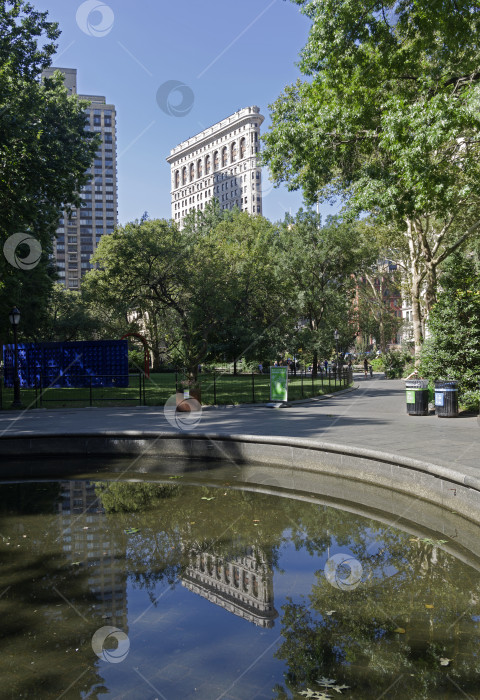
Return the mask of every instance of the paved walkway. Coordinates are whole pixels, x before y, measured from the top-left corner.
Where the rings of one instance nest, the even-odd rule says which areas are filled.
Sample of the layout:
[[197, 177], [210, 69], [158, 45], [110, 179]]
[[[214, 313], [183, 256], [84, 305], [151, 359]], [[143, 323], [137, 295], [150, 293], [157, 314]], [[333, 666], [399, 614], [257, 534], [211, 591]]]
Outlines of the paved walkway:
[[[440, 418], [433, 415], [422, 417], [408, 416], [405, 411], [405, 388], [402, 380], [388, 380], [378, 377], [365, 379], [357, 375], [355, 390], [275, 410], [260, 404], [234, 407], [205, 407], [200, 422], [192, 430], [197, 433], [299, 437], [369, 449], [405, 456], [444, 466], [454, 466], [469, 475], [480, 477], [480, 425], [476, 417]], [[166, 421], [163, 407], [127, 407], [123, 408], [47, 409], [20, 412], [0, 411], [0, 437], [15, 435], [97, 433], [108, 431], [142, 431], [174, 432], [175, 428]]]

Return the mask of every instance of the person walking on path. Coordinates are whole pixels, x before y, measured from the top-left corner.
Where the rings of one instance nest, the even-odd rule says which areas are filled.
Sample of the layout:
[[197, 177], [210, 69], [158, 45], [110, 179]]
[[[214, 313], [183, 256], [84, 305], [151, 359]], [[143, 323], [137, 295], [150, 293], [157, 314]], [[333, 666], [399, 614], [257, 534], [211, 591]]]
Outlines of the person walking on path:
[[367, 378], [369, 367], [368, 359], [366, 357], [364, 360], [364, 368], [365, 378]]

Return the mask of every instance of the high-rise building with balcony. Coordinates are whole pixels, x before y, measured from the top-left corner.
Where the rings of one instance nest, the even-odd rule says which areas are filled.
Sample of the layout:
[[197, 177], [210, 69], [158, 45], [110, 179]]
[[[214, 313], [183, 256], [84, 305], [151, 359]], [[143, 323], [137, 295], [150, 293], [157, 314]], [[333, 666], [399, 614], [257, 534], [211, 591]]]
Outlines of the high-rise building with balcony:
[[[117, 224], [117, 175], [116, 152], [116, 114], [114, 105], [106, 103], [106, 97], [80, 94], [78, 98], [88, 100], [91, 104], [86, 110], [87, 123], [85, 128], [101, 134], [102, 141], [95, 155], [95, 159], [90, 170], [92, 181], [81, 190], [82, 207], [73, 210], [69, 217], [66, 211], [61, 213], [54, 246], [54, 254], [61, 282], [69, 289], [78, 289], [83, 275], [92, 267], [90, 259], [96, 248], [101, 237], [112, 232]], [[57, 70], [64, 74], [64, 83], [70, 94], [77, 94], [77, 69], [52, 67], [44, 71], [43, 76], [50, 77]]]
[[218, 199], [223, 209], [230, 209], [236, 206], [241, 210], [257, 215], [262, 213], [262, 193], [261, 170], [257, 161], [257, 155], [260, 149], [260, 127], [264, 119], [256, 105], [243, 109], [197, 134], [173, 148], [167, 160], [171, 167], [171, 218], [181, 227], [187, 213], [195, 209], [203, 210], [206, 204], [214, 198]]

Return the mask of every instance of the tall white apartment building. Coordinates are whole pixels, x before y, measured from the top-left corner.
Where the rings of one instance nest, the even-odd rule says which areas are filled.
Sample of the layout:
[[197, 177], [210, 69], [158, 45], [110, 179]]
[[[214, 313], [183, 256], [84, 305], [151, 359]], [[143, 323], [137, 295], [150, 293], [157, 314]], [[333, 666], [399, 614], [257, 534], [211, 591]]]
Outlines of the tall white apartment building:
[[[89, 261], [103, 235], [112, 233], [117, 223], [117, 174], [116, 151], [116, 114], [114, 105], [106, 103], [106, 97], [80, 94], [78, 98], [87, 100], [91, 103], [85, 112], [87, 130], [100, 133], [102, 139], [89, 172], [92, 180], [81, 190], [82, 207], [73, 210], [69, 217], [66, 211], [61, 212], [54, 247], [54, 255], [60, 280], [67, 288], [75, 290], [79, 288], [81, 279], [92, 266]], [[77, 69], [52, 67], [44, 71], [43, 76], [49, 77], [57, 70], [64, 74], [64, 83], [70, 94], [77, 94]]]
[[262, 213], [262, 193], [261, 170], [256, 159], [260, 148], [260, 127], [264, 119], [256, 105], [241, 110], [190, 138], [172, 149], [167, 160], [171, 167], [171, 206], [172, 218], [181, 228], [186, 215], [194, 209], [203, 210], [206, 204], [214, 198], [218, 199], [223, 209], [230, 209], [236, 206], [241, 210], [257, 215]]

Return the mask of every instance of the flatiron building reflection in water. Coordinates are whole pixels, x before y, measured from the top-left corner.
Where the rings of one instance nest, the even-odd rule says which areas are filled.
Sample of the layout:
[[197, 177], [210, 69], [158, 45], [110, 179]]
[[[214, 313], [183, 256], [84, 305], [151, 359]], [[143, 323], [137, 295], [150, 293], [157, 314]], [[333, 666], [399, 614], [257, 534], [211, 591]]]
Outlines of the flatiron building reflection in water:
[[274, 621], [278, 614], [274, 606], [273, 572], [259, 548], [247, 547], [243, 556], [225, 558], [214, 553], [194, 552], [190, 553], [190, 562], [181, 578], [183, 586], [213, 603], [261, 627], [270, 628], [274, 626]]

